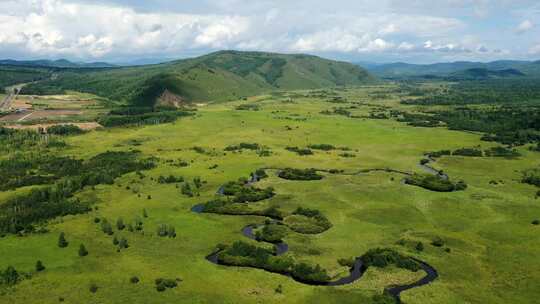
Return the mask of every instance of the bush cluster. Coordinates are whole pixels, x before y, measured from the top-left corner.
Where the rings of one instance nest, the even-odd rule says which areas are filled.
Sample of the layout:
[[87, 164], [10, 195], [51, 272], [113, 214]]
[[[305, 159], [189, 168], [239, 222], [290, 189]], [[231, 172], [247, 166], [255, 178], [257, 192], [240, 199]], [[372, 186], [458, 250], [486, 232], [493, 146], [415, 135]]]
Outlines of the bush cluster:
[[316, 173], [318, 172], [314, 169], [301, 169], [287, 168], [282, 170], [281, 170], [278, 175], [281, 178], [289, 180], [302, 180], [306, 181], [313, 180], [320, 180], [324, 177], [323, 176]]
[[446, 192], [461, 191], [466, 190], [467, 185], [464, 181], [460, 181], [456, 183], [451, 182], [450, 180], [444, 179], [438, 176], [426, 174], [415, 174], [404, 179], [406, 184], [418, 186], [432, 191], [442, 192]]

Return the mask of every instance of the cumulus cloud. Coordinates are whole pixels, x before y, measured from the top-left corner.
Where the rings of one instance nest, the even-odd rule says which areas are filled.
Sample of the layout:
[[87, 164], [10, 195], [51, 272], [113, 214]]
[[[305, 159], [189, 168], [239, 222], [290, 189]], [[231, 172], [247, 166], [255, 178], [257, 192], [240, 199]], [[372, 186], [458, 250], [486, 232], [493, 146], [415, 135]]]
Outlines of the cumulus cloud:
[[539, 44], [532, 46], [529, 50], [529, 54], [534, 55], [540, 55], [540, 44]]
[[[147, 56], [180, 57], [184, 54], [199, 54], [221, 49], [259, 50], [282, 52], [336, 53], [359, 57], [374, 54], [424, 54], [428, 52], [435, 54], [495, 54], [494, 50], [503, 48], [478, 40], [464, 41], [472, 27], [460, 15], [446, 12], [480, 7], [494, 8], [489, 0], [441, 0], [441, 8], [433, 8], [432, 1], [414, 0], [406, 5], [402, 1], [388, 0], [336, 0], [331, 2], [320, 0], [275, 1], [221, 0], [204, 1], [186, 0], [181, 3], [165, 0], [152, 2], [135, 0], [0, 0], [0, 57], [63, 57], [84, 59], [109, 58], [130, 58]], [[520, 16], [524, 20], [517, 28], [516, 32], [523, 33], [534, 28], [531, 17]], [[508, 0], [493, 0], [501, 3]]]
[[134, 52], [141, 53], [158, 51], [177, 52], [187, 49], [207, 46], [218, 48], [235, 41], [248, 29], [249, 22], [246, 18], [238, 16], [199, 15], [158, 13], [139, 13], [130, 8], [126, 7], [73, 3], [68, 3], [58, 0], [47, 0], [39, 1], [23, 0], [19, 3], [22, 11], [12, 8], [12, 2], [0, 2], [0, 49], [13, 48], [39, 55], [66, 55], [78, 57], [92, 57], [97, 58], [114, 52], [128, 54]]
[[521, 34], [522, 34], [534, 28], [534, 24], [529, 20], [525, 20], [519, 24], [515, 29], [516, 33]]

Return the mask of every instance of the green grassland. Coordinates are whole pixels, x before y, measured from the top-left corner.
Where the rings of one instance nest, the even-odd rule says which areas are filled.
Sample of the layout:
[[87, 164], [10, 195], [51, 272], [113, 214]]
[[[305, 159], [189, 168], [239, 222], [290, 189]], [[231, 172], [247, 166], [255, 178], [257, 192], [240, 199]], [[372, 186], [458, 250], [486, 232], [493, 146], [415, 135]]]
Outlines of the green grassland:
[[[396, 268], [369, 269], [362, 279], [352, 284], [339, 287], [316, 287], [298, 283], [287, 277], [255, 269], [220, 266], [209, 263], [205, 258], [220, 243], [228, 244], [241, 240], [257, 244], [239, 234], [244, 225], [265, 221], [260, 217], [199, 214], [190, 211], [191, 206], [213, 199], [219, 186], [263, 167], [337, 169], [349, 172], [365, 169], [382, 168], [422, 173], [419, 162], [425, 152], [476, 146], [486, 148], [497, 145], [480, 141], [480, 135], [438, 128], [415, 128], [394, 120], [364, 118], [372, 112], [393, 109], [413, 111], [419, 107], [399, 105], [393, 84], [330, 91], [346, 100], [340, 104], [328, 102], [328, 98], [315, 97], [316, 91], [280, 92], [233, 102], [201, 107], [196, 116], [181, 119], [174, 123], [138, 128], [111, 128], [68, 138], [64, 155], [87, 159], [105, 151], [140, 150], [145, 157], [158, 157], [157, 167], [144, 173], [144, 179], [132, 173], [117, 179], [114, 185], [101, 185], [83, 190], [78, 196], [95, 202], [94, 210], [85, 215], [67, 216], [50, 221], [48, 233], [0, 237], [0, 270], [10, 265], [23, 272], [33, 272], [37, 260], [42, 260], [47, 269], [12, 287], [0, 290], [0, 303], [58, 303], [60, 298], [69, 303], [368, 303], [388, 285], [414, 282], [421, 274]], [[331, 221], [332, 228], [316, 236], [290, 232], [285, 238], [295, 259], [322, 265], [333, 278], [345, 275], [349, 270], [338, 264], [337, 259], [359, 256], [375, 247], [389, 247], [427, 262], [438, 270], [439, 278], [431, 284], [402, 293], [404, 303], [532, 303], [540, 298], [540, 232], [530, 221], [540, 216], [540, 204], [535, 199], [536, 188], [520, 183], [521, 171], [539, 164], [540, 154], [520, 146], [521, 158], [511, 159], [444, 156], [432, 165], [445, 171], [453, 180], [465, 180], [469, 186], [465, 191], [445, 193], [434, 192], [402, 183], [403, 176], [397, 173], [377, 172], [353, 175], [323, 173], [324, 179], [317, 181], [291, 181], [278, 178], [274, 169], [257, 187], [272, 186], [277, 194], [272, 199], [255, 203], [256, 206], [275, 206], [289, 212], [299, 207], [318, 209]], [[130, 247], [119, 252], [94, 221], [94, 217], [104, 217], [114, 224], [119, 216], [127, 222], [142, 216], [144, 208], [149, 215], [144, 220], [144, 233], [114, 230], [117, 237], [127, 237]], [[205, 181], [198, 196], [187, 198], [172, 184], [157, 184], [158, 177], [173, 174], [190, 180], [198, 176]], [[339, 150], [323, 151], [315, 150], [313, 155], [301, 156], [284, 148], [292, 146], [303, 148], [315, 143], [347, 148], [352, 157], [342, 157]], [[262, 158], [254, 151], [224, 152], [225, 147], [243, 142], [261, 144], [273, 153]], [[156, 292], [154, 280], [160, 278], [182, 278], [177, 288]], [[159, 224], [175, 225], [177, 235], [175, 239], [157, 237], [156, 230]], [[353, 118], [341, 115], [324, 115], [322, 111], [349, 106]], [[235, 110], [236, 106], [248, 103], [258, 104], [259, 111]], [[65, 232], [69, 245], [60, 249], [57, 244], [59, 232]], [[77, 251], [82, 242], [88, 250], [89, 256], [79, 258]], [[443, 248], [429, 245], [437, 237], [444, 241]], [[25, 189], [0, 194], [0, 201]], [[193, 150], [195, 146], [217, 153], [199, 153]], [[173, 166], [179, 160], [188, 161], [188, 167]], [[426, 246], [421, 253], [414, 248], [419, 241]], [[133, 275], [140, 278], [138, 285], [128, 282]], [[92, 283], [99, 287], [95, 294], [88, 290]], [[375, 95], [385, 93], [386, 97], [374, 99]], [[491, 180], [504, 181], [496, 185], [490, 184]], [[282, 285], [282, 293], [274, 291]]]

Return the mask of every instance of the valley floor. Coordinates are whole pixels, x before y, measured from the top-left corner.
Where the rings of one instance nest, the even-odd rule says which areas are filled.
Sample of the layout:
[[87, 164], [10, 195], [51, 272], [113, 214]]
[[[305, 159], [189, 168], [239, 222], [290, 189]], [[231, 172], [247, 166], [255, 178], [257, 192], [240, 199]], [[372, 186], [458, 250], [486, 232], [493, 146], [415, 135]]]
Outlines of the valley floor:
[[[21, 271], [32, 272], [37, 259], [43, 261], [46, 269], [13, 287], [0, 291], [0, 303], [58, 303], [61, 297], [65, 303], [369, 303], [389, 285], [413, 282], [423, 275], [392, 267], [383, 269], [370, 268], [363, 278], [349, 285], [333, 287], [304, 285], [284, 276], [255, 269], [215, 265], [204, 259], [220, 244], [230, 244], [238, 240], [249, 241], [239, 233], [245, 225], [265, 221], [259, 217], [193, 213], [191, 207], [215, 197], [216, 189], [228, 181], [234, 181], [262, 167], [336, 169], [348, 172], [374, 168], [387, 168], [408, 172], [424, 172], [419, 163], [426, 152], [480, 146], [487, 148], [497, 144], [482, 142], [479, 135], [440, 128], [415, 128], [390, 119], [368, 119], [368, 114], [376, 108], [403, 109], [393, 97], [372, 101], [368, 93], [384, 92], [389, 88], [383, 86], [336, 91], [355, 107], [349, 109], [355, 118], [320, 113], [343, 105], [327, 102], [326, 98], [311, 97], [305, 92], [293, 92], [250, 98], [247, 102], [259, 104], [259, 111], [241, 111], [234, 108], [247, 101], [208, 105], [199, 109], [196, 116], [181, 119], [174, 123], [138, 128], [115, 128], [94, 131], [69, 138], [65, 155], [86, 159], [106, 151], [140, 150], [143, 156], [159, 158], [157, 168], [144, 172], [144, 179], [133, 173], [117, 179], [114, 185], [101, 185], [77, 195], [95, 201], [96, 208], [91, 213], [54, 219], [47, 227], [51, 232], [20, 237], [10, 235], [0, 238], [0, 270], [10, 265]], [[401, 297], [404, 303], [533, 303], [540, 298], [540, 230], [530, 222], [540, 216], [540, 203], [535, 198], [536, 188], [520, 183], [521, 171], [539, 164], [540, 153], [520, 147], [521, 157], [515, 159], [448, 156], [439, 159], [432, 165], [447, 173], [453, 181], [463, 180], [469, 185], [465, 191], [442, 193], [404, 184], [402, 174], [380, 171], [356, 175], [326, 174], [321, 181], [289, 181], [271, 174], [256, 187], [274, 187], [276, 195], [269, 200], [256, 203], [291, 211], [299, 207], [318, 209], [331, 221], [332, 229], [316, 235], [288, 233], [289, 254], [297, 259], [320, 265], [336, 277], [347, 275], [349, 269], [338, 264], [338, 259], [356, 257], [373, 248], [388, 247], [426, 262], [437, 269], [440, 277], [431, 284], [404, 292]], [[127, 223], [142, 215], [144, 209], [148, 215], [144, 220], [144, 233], [120, 231], [115, 234], [128, 239], [130, 247], [119, 252], [94, 221], [95, 217], [106, 218], [113, 224], [121, 216]], [[174, 184], [159, 184], [157, 178], [173, 174], [189, 180], [199, 176], [204, 182], [198, 196], [186, 198]], [[303, 148], [314, 144], [326, 144], [349, 149], [327, 151], [313, 150], [313, 155], [301, 156], [285, 148], [293, 146]], [[260, 144], [272, 154], [260, 157], [255, 151], [230, 152], [223, 149], [243, 142]], [[178, 287], [156, 292], [155, 278], [181, 278]], [[155, 233], [160, 224], [175, 225], [177, 238], [161, 238]], [[64, 232], [70, 245], [60, 249], [57, 244], [59, 232]], [[88, 250], [88, 256], [82, 258], [76, 253], [82, 242]], [[444, 241], [444, 247], [430, 245], [438, 237]], [[0, 202], [12, 195], [12, 191], [0, 193]], [[92, 283], [100, 288], [94, 294], [88, 290]], [[132, 276], [140, 278], [139, 284], [129, 283]], [[187, 161], [188, 167], [175, 166], [180, 161]], [[425, 248], [421, 252], [415, 247], [421, 241]]]

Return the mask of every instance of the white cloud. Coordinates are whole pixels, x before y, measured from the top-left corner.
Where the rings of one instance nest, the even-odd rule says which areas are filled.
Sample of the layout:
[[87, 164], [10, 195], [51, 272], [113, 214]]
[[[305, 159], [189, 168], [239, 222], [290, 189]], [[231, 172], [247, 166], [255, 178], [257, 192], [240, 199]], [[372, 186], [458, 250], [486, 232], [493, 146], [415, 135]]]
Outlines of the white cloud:
[[199, 15], [158, 13], [139, 13], [130, 8], [124, 7], [87, 4], [67, 3], [60, 0], [45, 0], [41, 1], [21, 0], [21, 12], [10, 11], [11, 2], [0, 2], [0, 50], [7, 48], [15, 48], [32, 54], [49, 56], [100, 57], [113, 53], [125, 54], [164, 51], [171, 53], [202, 46], [221, 47], [237, 38], [248, 30], [249, 24], [247, 18], [235, 16]]
[[408, 42], [403, 42], [399, 44], [398, 49], [399, 50], [406, 51], [410, 51], [415, 49], [416, 48], [415, 45]]
[[517, 34], [522, 34], [534, 28], [534, 24], [529, 20], [525, 20], [519, 24], [515, 30]]
[[[507, 40], [497, 40], [481, 31], [475, 32], [473, 21], [462, 17], [461, 11], [468, 10], [470, 17], [478, 7], [493, 11], [499, 7], [515, 6], [516, 1], [530, 1], [526, 0], [440, 0], [435, 6], [432, 0], [412, 0], [408, 2], [393, 0], [336, 0], [332, 1], [314, 0], [287, 1], [283, 0], [214, 0], [210, 1], [182, 0], [182, 4], [172, 0], [148, 1], [105, 0], [0, 0], [0, 57], [63, 57], [83, 59], [108, 58], [118, 59], [150, 56], [174, 58], [189, 54], [198, 54], [220, 49], [239, 49], [284, 52], [339, 53], [340, 57], [367, 57], [373, 54], [379, 56], [406, 54], [469, 54], [491, 55], [504, 46]], [[522, 33], [534, 27], [532, 16], [516, 14], [524, 21], [516, 28]], [[520, 42], [521, 49], [528, 48]], [[510, 30], [509, 36], [516, 38]]]
[[395, 44], [384, 40], [380, 38], [378, 38], [374, 40], [369, 42], [366, 47], [362, 48], [359, 49], [360, 52], [379, 52], [384, 51], [395, 48]]
[[529, 54], [532, 55], [540, 55], [540, 44], [539, 44], [532, 46], [529, 50]]

